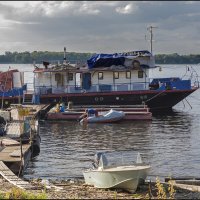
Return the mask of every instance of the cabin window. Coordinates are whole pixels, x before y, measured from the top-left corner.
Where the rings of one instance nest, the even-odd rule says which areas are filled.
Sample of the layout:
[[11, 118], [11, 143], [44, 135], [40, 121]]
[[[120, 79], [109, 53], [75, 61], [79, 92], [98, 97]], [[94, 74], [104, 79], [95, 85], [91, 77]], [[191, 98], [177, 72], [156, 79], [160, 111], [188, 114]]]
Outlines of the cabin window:
[[131, 72], [130, 71], [126, 71], [126, 79], [131, 79]]
[[98, 74], [98, 78], [99, 80], [103, 80], [103, 72], [99, 72]]
[[76, 73], [76, 77], [74, 78], [76, 78], [75, 83], [75, 87], [77, 88], [81, 87], [81, 73]]
[[114, 72], [114, 79], [119, 79], [119, 72]]
[[143, 71], [138, 71], [138, 78], [143, 78]]
[[68, 79], [69, 81], [73, 81], [73, 73], [68, 73]]

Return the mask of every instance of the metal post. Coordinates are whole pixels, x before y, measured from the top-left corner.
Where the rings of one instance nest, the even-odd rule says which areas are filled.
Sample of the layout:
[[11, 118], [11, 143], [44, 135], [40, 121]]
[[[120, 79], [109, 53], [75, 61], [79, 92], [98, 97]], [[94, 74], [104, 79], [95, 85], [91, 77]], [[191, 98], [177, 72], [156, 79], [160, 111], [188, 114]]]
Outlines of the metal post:
[[150, 26], [146, 29], [150, 32], [150, 49], [152, 55], [153, 49], [153, 28], [159, 28], [154, 26]]

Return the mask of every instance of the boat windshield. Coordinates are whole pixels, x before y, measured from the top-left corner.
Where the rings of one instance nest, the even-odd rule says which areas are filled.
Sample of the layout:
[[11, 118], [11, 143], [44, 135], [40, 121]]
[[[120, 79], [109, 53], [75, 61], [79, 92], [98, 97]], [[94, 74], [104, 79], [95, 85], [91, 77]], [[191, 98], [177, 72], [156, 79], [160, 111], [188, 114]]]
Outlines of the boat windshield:
[[119, 166], [130, 165], [143, 164], [143, 162], [141, 156], [139, 152], [127, 151], [122, 151], [120, 152], [99, 152], [95, 154], [94, 162], [95, 164], [95, 168], [100, 167], [106, 167], [106, 166], [110, 167]]

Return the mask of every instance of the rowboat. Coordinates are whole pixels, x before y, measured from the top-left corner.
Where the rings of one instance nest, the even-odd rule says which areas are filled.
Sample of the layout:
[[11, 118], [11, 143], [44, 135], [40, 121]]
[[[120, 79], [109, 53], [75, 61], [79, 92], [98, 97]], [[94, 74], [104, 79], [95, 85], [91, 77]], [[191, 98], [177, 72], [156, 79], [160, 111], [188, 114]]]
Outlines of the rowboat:
[[[108, 161], [105, 155], [106, 154], [98, 153], [96, 157], [98, 159], [93, 164], [94, 167], [90, 169], [84, 170], [83, 175], [85, 180], [85, 184], [92, 185], [97, 188], [112, 189], [123, 189], [129, 192], [134, 193], [136, 190], [141, 180], [145, 180], [147, 176], [150, 169], [150, 165], [145, 165], [141, 163], [137, 163], [133, 165], [120, 165], [116, 166], [108, 165]], [[94, 164], [98, 163], [98, 165]]]

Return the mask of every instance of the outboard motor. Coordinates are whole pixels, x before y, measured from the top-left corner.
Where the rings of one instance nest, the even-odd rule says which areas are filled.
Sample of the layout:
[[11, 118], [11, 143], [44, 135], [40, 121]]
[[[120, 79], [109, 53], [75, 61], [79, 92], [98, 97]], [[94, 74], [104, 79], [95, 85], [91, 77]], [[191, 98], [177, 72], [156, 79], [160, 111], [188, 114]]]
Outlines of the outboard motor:
[[102, 159], [102, 162], [104, 163], [102, 163], [105, 167], [108, 163], [107, 159], [104, 154], [105, 153], [99, 152], [95, 154], [94, 161], [92, 164], [95, 169], [97, 169], [99, 166], [100, 159]]

